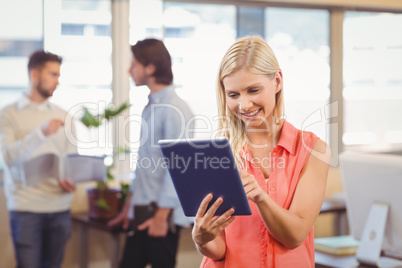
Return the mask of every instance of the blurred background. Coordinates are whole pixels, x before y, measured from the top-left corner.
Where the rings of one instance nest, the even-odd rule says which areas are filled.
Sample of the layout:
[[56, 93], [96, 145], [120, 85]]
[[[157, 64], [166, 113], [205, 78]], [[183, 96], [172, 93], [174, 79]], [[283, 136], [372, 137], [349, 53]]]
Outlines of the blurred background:
[[[128, 70], [131, 59], [130, 45], [149, 37], [163, 39], [173, 59], [174, 83], [180, 96], [189, 103], [196, 117], [196, 137], [209, 137], [214, 134], [217, 125], [216, 86], [217, 68], [226, 50], [237, 38], [249, 35], [262, 36], [275, 52], [284, 74], [285, 109], [286, 119], [298, 128], [313, 132], [330, 144], [332, 152], [331, 166], [337, 175], [338, 153], [348, 150], [395, 153], [402, 153], [402, 94], [402, 3], [398, 1], [366, 1], [353, 0], [341, 3], [329, 0], [235, 1], [90, 0], [0, 0], [0, 108], [18, 99], [28, 86], [27, 58], [35, 49], [44, 49], [63, 56], [59, 88], [51, 100], [77, 117], [84, 106], [95, 112], [103, 107], [129, 101], [132, 105], [124, 125], [111, 127], [107, 125], [89, 132], [83, 125], [78, 125], [78, 135], [81, 142], [80, 153], [94, 155], [111, 154], [116, 147], [127, 147], [134, 156], [138, 150], [141, 111], [148, 101], [149, 89], [135, 86], [130, 80]], [[117, 174], [129, 174], [135, 167], [128, 156], [118, 161]], [[89, 267], [109, 267], [100, 265], [93, 264]], [[65, 267], [74, 267], [73, 261]], [[2, 166], [0, 162], [0, 179]]]
[[[217, 114], [215, 94], [217, 68], [224, 53], [236, 38], [248, 35], [258, 35], [265, 38], [276, 54], [284, 74], [285, 106], [286, 118], [297, 127], [313, 131], [327, 142], [331, 141], [331, 149], [336, 152], [350, 149], [384, 151], [402, 149], [402, 118], [396, 115], [402, 114], [402, 34], [402, 16], [396, 4], [395, 13], [381, 11], [386, 7], [373, 4], [379, 11], [349, 11], [347, 5], [340, 11], [324, 5], [327, 1], [306, 1], [305, 7], [289, 3], [270, 5], [272, 1], [222, 1], [214, 3], [201, 1], [121, 0], [1, 0], [0, 19], [0, 108], [13, 101], [26, 89], [28, 81], [26, 66], [28, 56], [33, 50], [41, 48], [63, 56], [60, 84], [52, 101], [73, 113], [83, 105], [94, 109], [98, 106], [129, 100], [133, 106], [130, 112], [134, 119], [129, 123], [127, 141], [132, 150], [136, 151], [140, 124], [134, 115], [139, 115], [147, 100], [148, 90], [135, 87], [129, 80], [127, 72], [131, 58], [129, 45], [148, 37], [163, 39], [172, 56], [174, 75], [178, 94], [189, 103], [197, 116], [198, 129], [197, 136], [210, 136], [217, 124], [214, 118]], [[110, 129], [97, 132], [103, 144], [94, 148], [82, 148], [81, 153], [96, 154], [110, 153], [115, 141], [106, 137]], [[322, 2], [322, 7], [312, 5], [308, 2]], [[338, 130], [330, 132], [331, 125]], [[338, 57], [331, 62], [331, 55]]]

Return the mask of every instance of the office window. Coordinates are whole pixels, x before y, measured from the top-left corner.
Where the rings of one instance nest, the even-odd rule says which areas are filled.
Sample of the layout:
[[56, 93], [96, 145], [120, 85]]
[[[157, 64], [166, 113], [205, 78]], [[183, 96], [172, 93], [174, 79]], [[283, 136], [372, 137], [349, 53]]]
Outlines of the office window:
[[[112, 65], [111, 61], [112, 45], [110, 33], [111, 17], [111, 0], [54, 0], [45, 2], [45, 49], [61, 55], [64, 61], [61, 68], [60, 85], [51, 100], [68, 111], [78, 119], [82, 113], [82, 107], [88, 107], [91, 113], [96, 114], [101, 113], [112, 101], [112, 92], [111, 88], [112, 76]], [[89, 130], [77, 120], [79, 147], [79, 153], [95, 155], [111, 154], [113, 150], [112, 130], [110, 126], [102, 126], [98, 128]]]
[[[173, 68], [178, 94], [189, 103], [197, 116], [208, 119], [208, 126], [201, 120], [197, 121], [200, 131], [195, 136], [210, 136], [217, 126], [213, 119], [217, 114], [215, 93], [216, 89], [216, 79], [219, 63], [228, 47], [239, 37], [249, 35], [258, 35], [266, 39], [275, 52], [283, 70], [285, 82], [285, 106], [286, 118], [297, 127], [306, 130], [315, 132], [325, 141], [329, 142], [329, 119], [328, 110], [330, 91], [329, 87], [330, 77], [329, 54], [329, 12], [325, 10], [317, 10], [274, 8], [267, 8], [225, 5], [181, 3], [150, 1], [147, 8], [145, 4], [141, 5], [142, 12], [139, 11], [139, 0], [132, 0], [131, 5], [137, 5], [137, 15], [132, 16], [131, 22], [132, 32], [130, 36], [133, 45], [138, 39], [149, 37], [162, 38], [171, 53], [173, 60]], [[130, 94], [136, 114], [140, 113], [147, 101], [148, 89], [133, 88]], [[132, 133], [138, 132], [139, 124], [132, 125]], [[253, 28], [247, 21], [251, 16], [255, 20]], [[145, 100], [142, 104], [138, 106], [139, 99]], [[131, 139], [139, 140], [138, 134]]]
[[402, 118], [398, 115], [402, 114], [402, 35], [400, 34], [402, 25], [402, 14], [352, 12], [346, 12], [344, 22], [344, 87], [343, 91], [344, 105], [344, 131], [342, 139], [346, 150], [362, 150], [379, 151], [402, 150]]
[[329, 38], [329, 13], [325, 10], [318, 10], [279, 8], [266, 8], [265, 21], [266, 39], [268, 43], [274, 51], [276, 55], [283, 72], [284, 82], [285, 114], [287, 120], [298, 128], [304, 130], [311, 131], [327, 142], [329, 142], [328, 115], [327, 111], [329, 102], [330, 93]]
[[236, 25], [237, 37], [241, 37], [251, 35], [257, 35], [263, 38], [265, 37], [265, 8], [261, 7], [237, 6], [236, 8], [237, 18]]
[[[43, 7], [42, 0], [20, 0], [16, 1], [7, 1], [7, 4], [1, 5], [0, 12], [0, 104], [0, 109], [18, 99], [26, 89], [28, 83], [27, 64], [27, 57], [34, 50], [43, 48]], [[4, 167], [0, 156], [0, 170]]]
[[[228, 5], [202, 4], [165, 2], [154, 0], [145, 2], [140, 0], [130, 0], [130, 43], [134, 44], [139, 40], [152, 37], [163, 40], [172, 57], [172, 66], [177, 93], [189, 104], [197, 118], [197, 127], [202, 129], [195, 136], [200, 137], [210, 137], [217, 126], [216, 118], [217, 114], [216, 95], [216, 77], [219, 63], [228, 47], [233, 43], [236, 37], [236, 6]], [[141, 111], [148, 101], [149, 88], [143, 87], [136, 87], [131, 82], [130, 98], [132, 106], [131, 114], [141, 116]], [[131, 125], [130, 131], [131, 143], [135, 148], [131, 148], [134, 152], [138, 149], [140, 122], [134, 121]]]
[[[163, 21], [162, 17], [163, 11], [163, 4], [161, 0], [150, 0], [145, 2], [140, 0], [130, 0], [130, 11], [129, 15], [130, 25], [129, 42], [132, 46], [139, 40], [146, 38], [150, 38], [163, 39]], [[134, 156], [137, 152], [139, 147], [140, 138], [141, 116], [142, 111], [148, 101], [149, 89], [144, 86], [136, 87], [130, 76], [130, 105], [131, 103], [130, 112], [131, 119], [130, 126], [130, 149]], [[130, 168], [134, 169], [135, 165], [133, 161], [130, 164]], [[131, 48], [127, 47], [128, 51]], [[127, 65], [127, 70], [130, 68]], [[132, 159], [133, 155], [129, 158]], [[131, 49], [130, 51], [130, 57], [131, 55]]]
[[15, 57], [28, 56], [29, 54], [28, 52], [43, 48], [43, 41], [41, 40], [0, 40], [0, 46], [1, 48], [0, 53], [0, 57]]
[[16, 1], [9, 1], [6, 5], [2, 5], [0, 9], [0, 21], [1, 19], [0, 35], [0, 108], [16, 100], [26, 88], [28, 83], [27, 66], [27, 57], [34, 50], [43, 48], [43, 5], [42, 0], [20, 0]]
[[[236, 7], [231, 5], [199, 4], [165, 2], [164, 7], [164, 27], [166, 30], [171, 29], [180, 29], [180, 35], [168, 35], [167, 30], [164, 37], [164, 41], [172, 56], [173, 63], [174, 81], [177, 87], [176, 90], [181, 97], [188, 102], [194, 113], [198, 118], [195, 122], [200, 129], [195, 135], [198, 137], [210, 137], [217, 126], [216, 80], [219, 64], [223, 56], [226, 51], [236, 38]], [[185, 20], [177, 18], [186, 18]]]
[[[15, 101], [28, 86], [27, 61], [30, 54], [37, 49], [43, 49], [60, 55], [64, 58], [61, 70], [60, 84], [51, 101], [72, 113], [78, 118], [83, 106], [89, 107], [94, 115], [109, 105], [112, 99], [111, 83], [112, 79], [111, 53], [112, 49], [110, 33], [111, 15], [111, 4], [109, 0], [54, 0], [50, 1], [34, 0], [11, 1], [0, 9], [0, 18], [12, 27], [0, 27], [0, 108], [9, 103]], [[87, 154], [109, 154], [113, 151], [111, 129], [106, 126], [89, 131], [81, 123], [77, 122], [80, 144], [79, 152]]]
[[110, 25], [106, 25], [86, 24], [80, 24], [64, 23], [60, 26], [62, 27], [61, 34], [64, 35], [72, 35], [83, 36], [88, 34], [86, 34], [89, 30], [91, 35], [98, 36], [110, 36]]
[[76, 35], [80, 36], [84, 35], [84, 29], [85, 25], [81, 24], [62, 24], [61, 27], [62, 27], [61, 32], [62, 35]]

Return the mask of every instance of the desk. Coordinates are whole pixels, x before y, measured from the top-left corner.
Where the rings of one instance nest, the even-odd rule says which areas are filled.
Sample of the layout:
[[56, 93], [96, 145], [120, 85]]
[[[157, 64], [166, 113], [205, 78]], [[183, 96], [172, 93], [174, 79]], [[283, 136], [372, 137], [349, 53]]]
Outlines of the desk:
[[122, 228], [108, 227], [105, 221], [99, 221], [90, 219], [87, 213], [82, 214], [73, 214], [72, 217], [73, 222], [78, 224], [80, 228], [79, 232], [80, 236], [79, 258], [79, 268], [88, 268], [88, 255], [89, 235], [88, 228], [95, 228], [102, 231], [108, 232], [110, 235], [110, 254], [111, 268], [117, 268], [119, 263], [120, 237], [121, 234], [126, 232]]
[[[315, 268], [364, 268], [368, 266], [363, 266], [359, 263], [354, 255], [348, 256], [338, 256], [332, 255], [317, 251], [315, 251]], [[326, 198], [323, 203], [320, 213], [336, 213], [335, 221], [336, 231], [337, 235], [347, 234], [347, 224], [344, 224], [345, 220], [347, 222], [345, 217], [346, 215], [346, 206], [344, 202]]]
[[330, 213], [334, 213], [336, 214], [335, 219], [334, 226], [335, 224], [335, 235], [343, 235], [348, 234], [348, 226], [346, 216], [346, 207], [345, 203], [341, 201], [335, 200], [329, 198], [325, 198], [322, 206], [320, 212], [320, 214]]
[[346, 207], [344, 202], [339, 201], [330, 199], [331, 198], [325, 198], [321, 209], [320, 213], [342, 213], [346, 212]]
[[348, 256], [336, 256], [324, 253], [317, 251], [315, 251], [315, 268], [372, 268], [372, 266], [367, 266], [359, 263], [354, 255]]

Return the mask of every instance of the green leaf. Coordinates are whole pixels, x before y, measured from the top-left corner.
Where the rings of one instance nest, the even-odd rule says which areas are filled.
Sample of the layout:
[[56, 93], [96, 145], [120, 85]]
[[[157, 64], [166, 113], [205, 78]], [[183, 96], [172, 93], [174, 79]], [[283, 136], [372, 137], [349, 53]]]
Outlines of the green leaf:
[[87, 108], [84, 108], [84, 114], [81, 119], [81, 121], [85, 126], [90, 127], [90, 126], [97, 127], [100, 125], [101, 125], [101, 121], [99, 120], [99, 116], [95, 117], [89, 112]]
[[[97, 181], [96, 184], [96, 188], [101, 191], [102, 191], [108, 188], [107, 182], [103, 181]], [[104, 192], [101, 192], [101, 196], [103, 193]]]
[[114, 180], [114, 176], [111, 174], [111, 170], [112, 166], [109, 166], [106, 168], [107, 172], [107, 179], [108, 181], [112, 181]]
[[116, 109], [105, 109], [103, 117], [107, 120], [110, 120], [110, 118], [118, 115], [131, 106], [128, 102], [125, 102]]
[[118, 149], [118, 153], [117, 151], [118, 154], [122, 153], [126, 154], [131, 153], [131, 150], [129, 149], [123, 148], [125, 147], [120, 146]]
[[96, 202], [96, 206], [102, 209], [109, 211], [111, 208], [109, 204], [108, 203], [105, 198], [99, 198]]
[[129, 194], [130, 190], [130, 184], [121, 182], [120, 185], [121, 185], [120, 196], [120, 200], [123, 204], [124, 203], [126, 199]]

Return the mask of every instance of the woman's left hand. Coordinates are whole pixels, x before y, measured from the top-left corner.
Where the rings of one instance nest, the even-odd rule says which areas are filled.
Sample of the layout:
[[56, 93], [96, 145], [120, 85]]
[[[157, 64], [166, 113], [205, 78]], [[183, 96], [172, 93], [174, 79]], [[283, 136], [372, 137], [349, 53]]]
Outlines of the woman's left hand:
[[195, 243], [200, 247], [202, 247], [209, 242], [213, 240], [220, 234], [222, 230], [226, 228], [235, 218], [232, 214], [234, 213], [233, 207], [220, 216], [214, 216], [216, 211], [224, 200], [220, 197], [213, 203], [209, 209], [207, 208], [209, 203], [212, 199], [212, 194], [208, 194], [201, 203], [194, 220], [194, 225], [192, 233], [192, 237]]
[[247, 196], [247, 198], [255, 203], [257, 203], [261, 202], [266, 194], [261, 188], [257, 181], [256, 181], [255, 177], [244, 170], [243, 169], [239, 169], [239, 173]]

